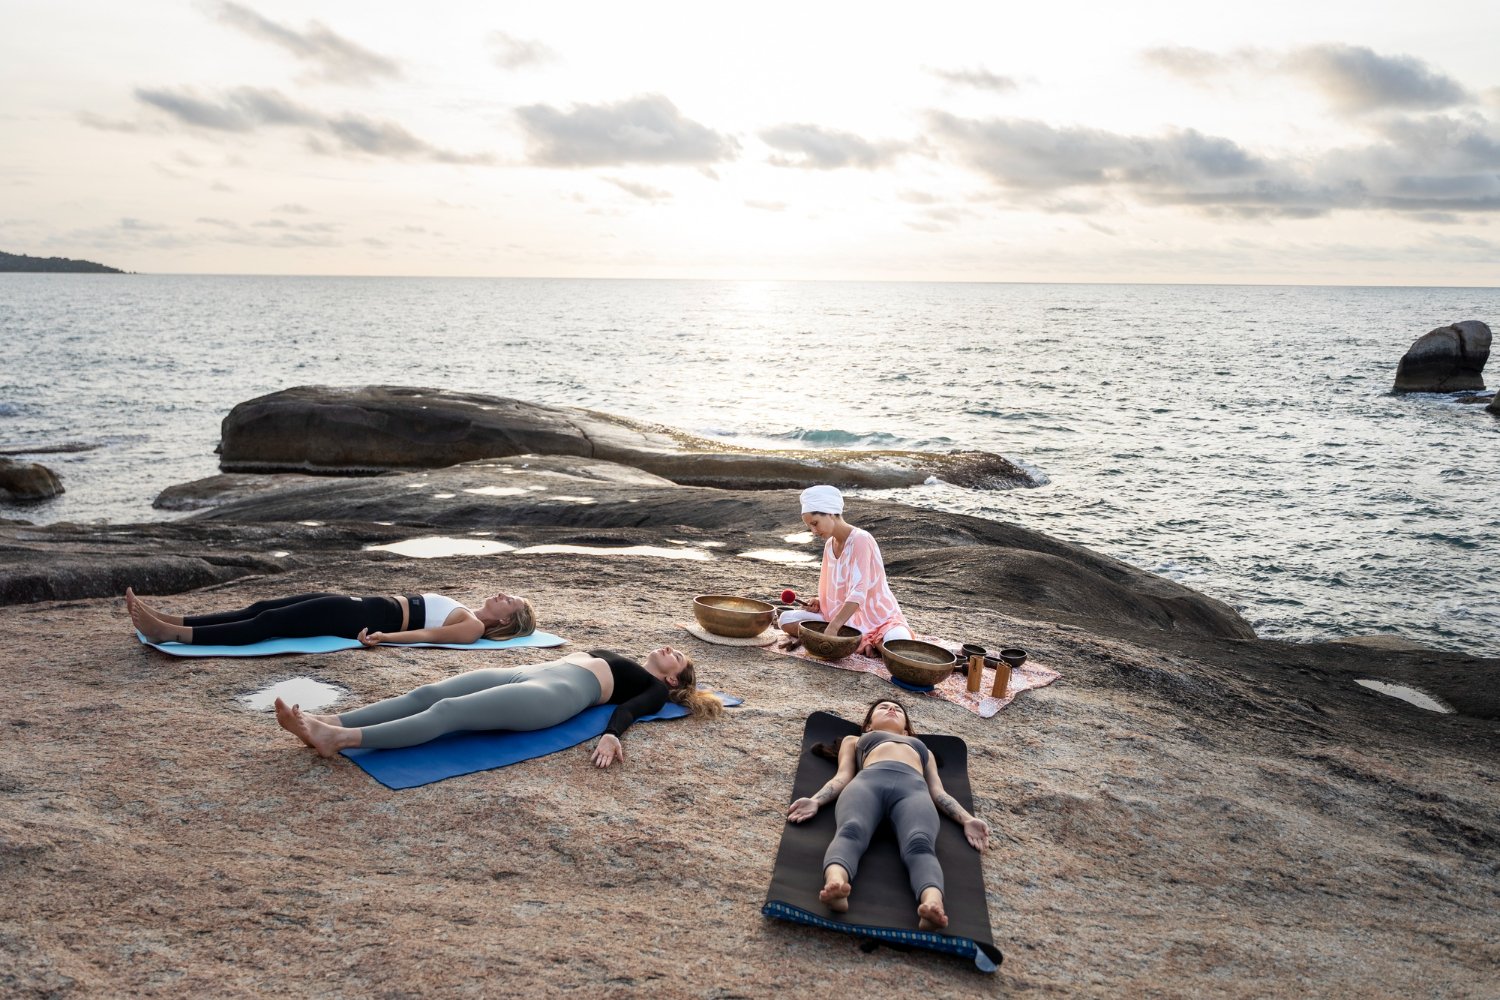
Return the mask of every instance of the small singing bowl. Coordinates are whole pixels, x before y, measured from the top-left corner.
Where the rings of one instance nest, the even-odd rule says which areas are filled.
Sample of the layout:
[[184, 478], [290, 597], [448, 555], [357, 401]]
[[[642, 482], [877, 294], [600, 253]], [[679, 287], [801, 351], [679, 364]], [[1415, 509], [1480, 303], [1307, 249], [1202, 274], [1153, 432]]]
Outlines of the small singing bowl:
[[1004, 648], [999, 651], [999, 657], [1012, 668], [1017, 668], [1026, 662], [1028, 653], [1025, 650], [1018, 647], [1013, 647], [1009, 648]]
[[860, 631], [850, 626], [841, 626], [838, 636], [831, 636], [825, 633], [827, 621], [810, 620], [799, 623], [798, 637], [810, 653], [823, 659], [840, 659], [849, 655], [855, 651], [862, 636]]
[[935, 644], [916, 640], [899, 639], [880, 644], [880, 652], [887, 668], [893, 677], [915, 686], [931, 686], [945, 680], [952, 672], [956, 664], [956, 656], [944, 648]]
[[733, 638], [750, 638], [761, 634], [772, 622], [775, 610], [772, 604], [751, 599], [725, 595], [702, 595], [694, 599], [693, 611], [698, 624], [707, 631], [716, 635]]

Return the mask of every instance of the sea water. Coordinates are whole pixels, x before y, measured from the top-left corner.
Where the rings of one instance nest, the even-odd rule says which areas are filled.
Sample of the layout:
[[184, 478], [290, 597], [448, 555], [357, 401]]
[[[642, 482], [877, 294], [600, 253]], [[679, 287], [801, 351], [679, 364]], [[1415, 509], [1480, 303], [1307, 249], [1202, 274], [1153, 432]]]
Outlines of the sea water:
[[1500, 655], [1500, 575], [1490, 570], [1500, 550], [1500, 419], [1454, 395], [1396, 395], [1390, 391], [1397, 361], [1417, 335], [1461, 319], [1500, 320], [1500, 289], [352, 278], [0, 274], [0, 449], [58, 471], [68, 492], [41, 505], [0, 505], [0, 517], [125, 523], [178, 516], [149, 506], [163, 487], [213, 474], [220, 422], [234, 403], [296, 384], [436, 386], [609, 411], [755, 447], [985, 449], [1027, 464], [1047, 481], [1038, 489], [978, 493], [940, 483], [882, 494], [909, 503], [1019, 523], [1162, 574], [1234, 605], [1263, 636], [1307, 640], [1380, 632], [1483, 655]]

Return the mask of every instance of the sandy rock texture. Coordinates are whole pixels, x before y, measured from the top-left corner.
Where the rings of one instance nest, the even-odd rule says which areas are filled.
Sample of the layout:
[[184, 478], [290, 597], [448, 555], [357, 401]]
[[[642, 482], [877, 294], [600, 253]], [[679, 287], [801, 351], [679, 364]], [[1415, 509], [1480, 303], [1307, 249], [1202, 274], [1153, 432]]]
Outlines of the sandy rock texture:
[[[1500, 956], [1500, 661], [1425, 650], [1278, 644], [1243, 634], [1231, 609], [1077, 547], [1006, 525], [933, 515], [857, 498], [848, 514], [881, 538], [897, 594], [921, 632], [1021, 645], [1063, 677], [987, 721], [941, 701], [913, 700], [918, 727], [968, 740], [977, 809], [996, 834], [983, 864], [990, 916], [1007, 961], [993, 978], [935, 953], [861, 952], [852, 939], [761, 918], [805, 714], [820, 708], [849, 716], [894, 689], [881, 680], [751, 649], [706, 646], [679, 630], [695, 594], [810, 590], [816, 568], [741, 557], [757, 549], [812, 551], [779, 536], [798, 531], [792, 493], [720, 493], [674, 486], [600, 463], [518, 459], [423, 473], [267, 490], [171, 525], [0, 529], [0, 547], [37, 566], [59, 551], [106, 562], [136, 551], [242, 560], [243, 576], [159, 598], [168, 611], [219, 608], [298, 591], [438, 591], [473, 600], [500, 586], [532, 596], [547, 627], [586, 647], [642, 651], [665, 642], [690, 650], [707, 682], [746, 698], [720, 722], [653, 723], [627, 733], [625, 765], [599, 773], [581, 749], [403, 792], [385, 790], [344, 759], [322, 760], [237, 699], [282, 679], [306, 675], [347, 689], [346, 708], [466, 669], [546, 658], [541, 651], [488, 654], [384, 648], [308, 658], [174, 660], [136, 643], [116, 596], [0, 606], [8, 642], [0, 717], [0, 992], [8, 996], [411, 996], [750, 997], [864, 992], [865, 996], [1493, 997]], [[419, 560], [363, 547], [420, 535], [486, 538], [516, 546], [495, 555]], [[1359, 677], [1418, 687], [1457, 710], [1433, 714], [1355, 684]], [[655, 546], [707, 555], [692, 560], [530, 549], [540, 545]]]
[[981, 452], [751, 450], [607, 413], [441, 389], [395, 386], [299, 386], [238, 403], [223, 420], [220, 453], [224, 472], [289, 472], [354, 473], [441, 467], [466, 461], [532, 453], [590, 458], [639, 468], [681, 484], [736, 489], [768, 489], [831, 483], [843, 487], [889, 488], [921, 484], [933, 475], [966, 488], [997, 489], [1039, 485], [1031, 473], [998, 455]]

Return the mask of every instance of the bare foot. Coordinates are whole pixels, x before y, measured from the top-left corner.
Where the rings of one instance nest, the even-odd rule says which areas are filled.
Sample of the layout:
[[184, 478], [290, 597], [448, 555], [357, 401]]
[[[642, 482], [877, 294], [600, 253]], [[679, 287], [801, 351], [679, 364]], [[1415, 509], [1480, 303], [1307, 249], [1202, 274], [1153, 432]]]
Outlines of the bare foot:
[[289, 705], [279, 696], [274, 703], [275, 713], [279, 726], [296, 736], [309, 747], [315, 747], [311, 734], [306, 724], [307, 716], [300, 712], [299, 708]]
[[283, 699], [277, 698], [275, 704], [278, 723], [285, 729], [292, 733], [323, 757], [328, 758], [335, 756], [341, 749], [359, 746], [359, 730], [337, 726], [303, 713], [297, 705], [287, 706]]
[[191, 629], [179, 626], [170, 625], [151, 615], [139, 599], [127, 595], [127, 606], [132, 622], [136, 629], [150, 641], [159, 643], [172, 641], [187, 642], [191, 640]]
[[827, 880], [818, 897], [834, 912], [847, 912], [849, 908], [848, 898], [852, 891], [852, 886], [845, 876], [838, 874], [830, 873], [825, 876]]
[[127, 607], [139, 607], [144, 609], [147, 614], [168, 625], [182, 627], [184, 623], [182, 616], [170, 615], [163, 613], [134, 593], [132, 588], [127, 588], [125, 595]]
[[942, 894], [933, 888], [929, 888], [923, 892], [918, 908], [919, 928], [925, 931], [941, 930], [947, 927], [949, 920], [944, 909]]

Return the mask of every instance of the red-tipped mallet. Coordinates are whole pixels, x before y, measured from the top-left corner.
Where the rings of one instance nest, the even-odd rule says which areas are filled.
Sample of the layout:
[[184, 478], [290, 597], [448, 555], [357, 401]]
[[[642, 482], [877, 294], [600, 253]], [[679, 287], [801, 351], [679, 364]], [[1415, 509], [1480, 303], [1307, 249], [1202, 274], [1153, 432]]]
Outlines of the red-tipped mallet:
[[797, 598], [795, 590], [786, 589], [781, 592], [781, 599], [782, 603], [795, 605], [805, 607], [807, 603]]

